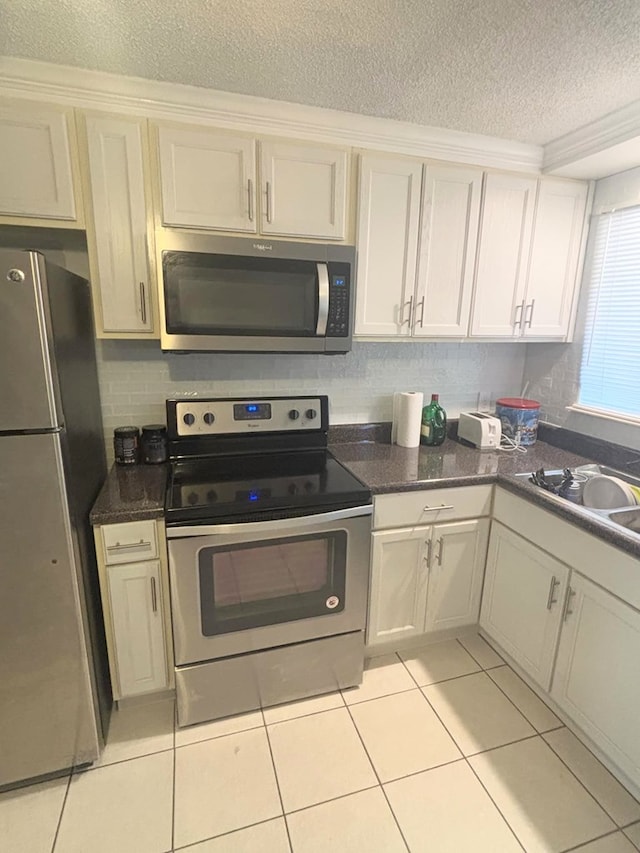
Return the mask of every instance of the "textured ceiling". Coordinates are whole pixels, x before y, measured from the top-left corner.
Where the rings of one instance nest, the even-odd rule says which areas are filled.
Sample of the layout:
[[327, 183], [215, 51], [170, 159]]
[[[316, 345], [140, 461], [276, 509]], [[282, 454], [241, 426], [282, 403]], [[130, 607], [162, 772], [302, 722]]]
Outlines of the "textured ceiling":
[[0, 53], [140, 77], [189, 84], [543, 144], [640, 97], [640, 0], [0, 0]]

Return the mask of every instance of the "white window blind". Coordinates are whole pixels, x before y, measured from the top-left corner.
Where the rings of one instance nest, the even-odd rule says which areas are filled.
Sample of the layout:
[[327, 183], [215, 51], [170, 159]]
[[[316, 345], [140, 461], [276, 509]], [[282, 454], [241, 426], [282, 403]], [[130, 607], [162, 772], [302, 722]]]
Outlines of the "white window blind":
[[640, 205], [601, 215], [598, 219], [595, 232], [589, 285], [585, 337], [583, 347], [580, 380], [579, 405], [607, 412], [640, 418]]

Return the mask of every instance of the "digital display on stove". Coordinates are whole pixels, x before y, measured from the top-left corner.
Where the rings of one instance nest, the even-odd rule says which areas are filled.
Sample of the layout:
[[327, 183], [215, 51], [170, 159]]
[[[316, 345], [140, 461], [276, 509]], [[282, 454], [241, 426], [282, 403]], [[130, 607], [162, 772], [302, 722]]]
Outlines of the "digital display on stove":
[[245, 404], [234, 404], [233, 409], [233, 416], [235, 421], [250, 420], [254, 420], [258, 419], [267, 420], [271, 418], [271, 405], [268, 403], [249, 403]]
[[254, 503], [266, 498], [270, 498], [272, 493], [271, 488], [261, 489], [254, 488], [247, 490], [240, 490], [236, 492], [236, 501], [241, 502], [249, 502]]

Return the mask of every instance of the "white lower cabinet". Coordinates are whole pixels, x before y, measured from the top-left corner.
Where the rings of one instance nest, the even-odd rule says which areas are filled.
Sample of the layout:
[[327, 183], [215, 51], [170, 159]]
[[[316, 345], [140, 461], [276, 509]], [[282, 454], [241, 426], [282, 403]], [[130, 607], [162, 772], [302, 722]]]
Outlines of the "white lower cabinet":
[[113, 627], [118, 686], [113, 684], [115, 699], [162, 689], [168, 686], [163, 619], [162, 594], [160, 579], [160, 562], [154, 561], [109, 566], [107, 570], [110, 609]]
[[640, 783], [640, 726], [638, 722], [638, 710], [640, 706], [640, 612], [575, 572], [571, 578], [565, 620], [563, 624], [551, 695], [558, 704], [611, 760], [636, 783]]
[[489, 519], [470, 520], [433, 526], [425, 626], [425, 632], [462, 627], [477, 624], [479, 612], [489, 528]]
[[422, 634], [424, 629], [428, 575], [427, 556], [431, 530], [431, 526], [408, 529], [373, 532], [370, 602], [367, 638], [368, 646]]
[[568, 567], [500, 524], [493, 521], [486, 566], [485, 583], [479, 625], [545, 690], [549, 691], [556, 647], [561, 626], [562, 608], [570, 571]]
[[486, 518], [466, 521], [373, 532], [370, 604], [367, 644], [372, 646], [448, 628], [477, 624], [481, 592], [489, 522]]

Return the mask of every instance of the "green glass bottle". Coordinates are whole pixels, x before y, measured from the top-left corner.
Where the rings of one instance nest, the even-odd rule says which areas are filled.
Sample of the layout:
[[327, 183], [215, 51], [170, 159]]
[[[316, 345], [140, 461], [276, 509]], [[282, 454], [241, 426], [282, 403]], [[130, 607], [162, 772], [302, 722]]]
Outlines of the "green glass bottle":
[[422, 411], [421, 431], [420, 440], [421, 444], [429, 446], [437, 446], [442, 444], [446, 437], [446, 413], [439, 403], [439, 394], [432, 394], [431, 401]]

